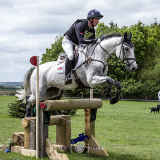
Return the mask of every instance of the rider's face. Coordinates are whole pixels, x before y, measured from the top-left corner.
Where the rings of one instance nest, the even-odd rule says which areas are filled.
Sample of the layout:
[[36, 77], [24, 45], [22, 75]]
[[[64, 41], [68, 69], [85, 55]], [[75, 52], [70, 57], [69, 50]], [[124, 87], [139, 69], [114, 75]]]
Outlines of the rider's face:
[[99, 19], [93, 19], [93, 23], [94, 27], [97, 26], [98, 22], [99, 24]]

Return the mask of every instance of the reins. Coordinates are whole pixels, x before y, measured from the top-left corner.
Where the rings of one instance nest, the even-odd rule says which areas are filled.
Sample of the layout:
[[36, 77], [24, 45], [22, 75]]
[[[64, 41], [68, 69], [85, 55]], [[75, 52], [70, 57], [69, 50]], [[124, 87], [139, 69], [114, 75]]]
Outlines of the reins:
[[[80, 65], [75, 69], [77, 69], [83, 65], [83, 64], [87, 63], [87, 64], [92, 61], [96, 61], [102, 63], [104, 67], [103, 68], [103, 73], [104, 71], [106, 66], [108, 66], [108, 61], [106, 65], [104, 62], [103, 62], [99, 60], [94, 59], [91, 57], [92, 56], [95, 49], [97, 46], [98, 45], [100, 46], [103, 51], [107, 53], [110, 57], [112, 59], [118, 63], [124, 68], [126, 67], [121, 64], [124, 64], [128, 66], [128, 67], [135, 61], [137, 60], [134, 58], [127, 58], [125, 52], [123, 44], [129, 46], [131, 49], [133, 46], [133, 44], [131, 44], [123, 42], [123, 38], [122, 36], [121, 43], [121, 47], [119, 59], [123, 51], [123, 60], [121, 61], [119, 61], [115, 58], [105, 49], [104, 49], [100, 43], [96, 44], [92, 44], [89, 49], [89, 46], [87, 46], [87, 50], [86, 53], [89, 53], [89, 51], [92, 45], [96, 45], [95, 46], [93, 50], [91, 56], [86, 55], [84, 52], [85, 47], [82, 52], [85, 56], [85, 61]], [[133, 60], [132, 63], [129, 64], [129, 60]], [[127, 63], [124, 62], [126, 59]]]
[[[85, 54], [84, 49], [86, 48], [84, 48], [82, 52], [85, 56], [85, 61], [80, 65], [75, 69], [77, 69], [83, 65], [83, 64], [87, 63], [87, 64], [91, 62], [92, 61], [96, 61], [102, 63], [104, 67], [103, 68], [103, 73], [105, 69], [105, 68], [108, 64], [109, 63], [105, 64], [103, 64], [105, 63], [99, 60], [93, 59], [91, 58], [93, 57], [90, 57], [92, 56], [94, 51], [97, 46], [97, 43], [96, 45], [94, 44], [91, 45], [95, 45], [94, 49], [93, 49], [91, 56], [86, 55], [88, 54]], [[89, 52], [89, 48], [88, 50], [89, 47], [87, 47], [87, 52], [86, 53], [90, 53]]]

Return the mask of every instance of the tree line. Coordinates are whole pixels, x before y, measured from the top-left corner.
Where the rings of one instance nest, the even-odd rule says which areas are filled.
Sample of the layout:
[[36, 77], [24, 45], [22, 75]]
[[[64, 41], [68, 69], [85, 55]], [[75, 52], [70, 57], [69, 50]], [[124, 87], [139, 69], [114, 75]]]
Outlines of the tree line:
[[12, 87], [0, 86], [0, 89], [17, 89], [17, 87]]
[[[157, 99], [157, 94], [160, 89], [160, 77], [159, 79], [160, 71], [160, 24], [154, 23], [150, 25], [146, 25], [139, 21], [138, 23], [129, 27], [128, 26], [118, 27], [118, 25], [111, 22], [108, 26], [104, 23], [99, 23], [96, 29], [96, 37], [101, 37], [102, 33], [104, 35], [112, 33], [119, 33], [123, 36], [126, 31], [129, 35], [129, 32], [132, 32], [132, 41], [134, 45], [134, 49], [137, 65], [138, 63], [138, 69], [135, 73], [131, 73], [126, 70], [118, 63], [113, 60], [114, 59], [109, 59], [108, 64], [108, 75], [113, 79], [120, 81], [122, 85], [122, 98], [126, 98]], [[51, 48], [46, 48], [46, 52], [42, 56], [42, 64], [50, 61], [56, 61], [60, 53], [64, 52], [62, 46], [62, 42], [63, 36], [58, 35], [55, 40], [54, 44], [51, 44]], [[101, 92], [104, 88], [101, 86], [99, 86], [94, 89], [94, 95], [99, 96]], [[81, 90], [77, 91], [65, 91], [66, 94], [75, 95], [81, 93]], [[90, 91], [86, 89], [82, 92], [84, 96], [88, 96]], [[115, 88], [113, 88], [113, 93], [115, 92]]]

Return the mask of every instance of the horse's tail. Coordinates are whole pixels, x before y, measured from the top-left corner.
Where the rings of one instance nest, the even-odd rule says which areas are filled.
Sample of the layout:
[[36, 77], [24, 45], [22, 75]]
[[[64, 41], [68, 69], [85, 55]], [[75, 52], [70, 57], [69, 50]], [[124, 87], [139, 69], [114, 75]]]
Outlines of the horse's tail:
[[26, 74], [23, 81], [23, 89], [18, 90], [16, 95], [18, 98], [18, 100], [23, 100], [23, 103], [26, 103], [26, 96], [31, 94], [30, 79], [34, 69], [36, 68], [34, 67], [33, 67], [29, 69]]

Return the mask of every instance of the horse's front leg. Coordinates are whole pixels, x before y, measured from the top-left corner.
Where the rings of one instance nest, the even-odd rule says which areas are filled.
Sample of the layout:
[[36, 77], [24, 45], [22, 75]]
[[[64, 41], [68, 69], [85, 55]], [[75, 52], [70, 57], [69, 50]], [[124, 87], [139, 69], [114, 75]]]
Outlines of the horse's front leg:
[[107, 76], [106, 77], [100, 76], [93, 76], [90, 81], [89, 84], [91, 88], [93, 88], [99, 85], [107, 85], [107, 84], [111, 86], [113, 85], [116, 86], [117, 90], [116, 96], [112, 97], [111, 96], [110, 103], [113, 104], [117, 103], [120, 99], [121, 87], [122, 87], [120, 82], [114, 80]]
[[112, 85], [116, 86], [117, 90], [120, 90], [121, 88], [122, 87], [120, 82], [114, 80], [107, 76], [106, 83]]
[[122, 87], [120, 82], [114, 80], [109, 77], [108, 78], [106, 81], [108, 84], [112, 85], [112, 83], [115, 87], [116, 85], [117, 91], [117, 92], [115, 96], [110, 98], [110, 104], [114, 104], [118, 102], [120, 100], [121, 90]]

